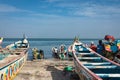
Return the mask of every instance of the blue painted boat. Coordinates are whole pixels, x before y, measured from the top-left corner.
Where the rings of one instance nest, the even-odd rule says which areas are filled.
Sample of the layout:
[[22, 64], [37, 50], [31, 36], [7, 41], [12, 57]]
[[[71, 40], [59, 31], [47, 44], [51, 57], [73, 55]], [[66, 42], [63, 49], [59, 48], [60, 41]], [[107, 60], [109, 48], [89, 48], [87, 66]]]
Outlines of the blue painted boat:
[[79, 75], [80, 79], [81, 80], [120, 80], [120, 64], [114, 62], [106, 58], [95, 52], [88, 47], [84, 45], [84, 44], [80, 42], [81, 43], [77, 43], [80, 45], [76, 45], [73, 43], [74, 50], [73, 51], [73, 59], [75, 67], [75, 72]]
[[0, 52], [0, 80], [13, 80], [18, 73], [25, 63], [27, 59], [28, 51], [29, 47], [29, 43], [27, 39], [25, 38], [21, 40], [7, 46], [6, 47], [6, 48], [1, 49]]

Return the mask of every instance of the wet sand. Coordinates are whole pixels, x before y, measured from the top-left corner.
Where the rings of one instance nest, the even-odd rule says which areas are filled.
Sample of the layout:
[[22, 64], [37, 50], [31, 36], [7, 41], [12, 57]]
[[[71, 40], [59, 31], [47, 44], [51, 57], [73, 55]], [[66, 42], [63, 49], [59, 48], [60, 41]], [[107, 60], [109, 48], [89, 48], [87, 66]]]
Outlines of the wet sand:
[[45, 59], [41, 60], [37, 60], [31, 61], [27, 61], [23, 67], [17, 75], [14, 80], [70, 80], [70, 73], [69, 73], [65, 75], [64, 74], [63, 69], [65, 68], [63, 67], [70, 66], [74, 66], [73, 61], [64, 60], [50, 59]]

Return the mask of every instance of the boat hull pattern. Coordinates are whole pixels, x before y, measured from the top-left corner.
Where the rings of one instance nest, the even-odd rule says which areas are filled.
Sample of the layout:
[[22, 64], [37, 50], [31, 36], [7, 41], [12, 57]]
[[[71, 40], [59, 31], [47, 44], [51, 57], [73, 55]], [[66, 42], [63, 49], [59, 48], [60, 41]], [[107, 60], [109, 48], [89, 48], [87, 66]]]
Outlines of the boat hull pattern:
[[22, 57], [17, 59], [12, 62], [9, 63], [5, 66], [1, 68], [0, 69], [0, 77], [1, 75], [0, 80], [13, 80], [17, 73], [18, 73], [25, 63], [27, 59], [28, 52], [27, 52], [23, 55], [22, 56]]

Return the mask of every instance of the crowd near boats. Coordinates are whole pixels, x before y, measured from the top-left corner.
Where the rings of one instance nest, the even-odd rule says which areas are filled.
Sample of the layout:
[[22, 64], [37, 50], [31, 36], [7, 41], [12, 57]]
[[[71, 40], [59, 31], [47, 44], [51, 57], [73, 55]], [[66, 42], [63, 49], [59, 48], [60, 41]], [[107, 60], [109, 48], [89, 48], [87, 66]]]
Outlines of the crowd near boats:
[[[81, 80], [120, 80], [120, 40], [115, 40], [115, 38], [114, 37], [110, 35], [106, 35], [104, 38], [104, 40], [99, 40], [98, 42], [100, 43], [96, 46], [92, 41], [90, 45], [87, 45], [81, 42], [78, 37], [75, 37], [72, 43], [67, 48], [65, 44], [61, 44], [59, 47], [53, 46], [51, 50], [53, 56], [56, 58], [61, 60], [72, 59], [74, 63], [75, 71], [78, 75], [80, 79]], [[18, 73], [25, 63], [27, 59], [28, 51], [29, 47], [29, 42], [25, 36], [23, 36], [25, 37], [21, 40], [13, 43], [9, 45], [4, 48], [1, 47], [0, 50], [0, 80], [13, 80], [17, 73]], [[37, 60], [38, 59], [44, 59], [44, 50], [43, 50], [35, 48], [32, 49], [33, 59]], [[4, 38], [0, 38], [0, 44], [2, 43], [3, 39]]]

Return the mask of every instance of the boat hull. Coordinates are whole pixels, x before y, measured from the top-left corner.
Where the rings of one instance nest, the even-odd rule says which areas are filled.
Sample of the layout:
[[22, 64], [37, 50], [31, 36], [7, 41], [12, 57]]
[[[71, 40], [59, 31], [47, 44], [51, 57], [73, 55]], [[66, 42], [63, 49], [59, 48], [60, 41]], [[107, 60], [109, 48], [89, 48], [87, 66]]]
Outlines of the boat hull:
[[106, 79], [113, 80], [120, 80], [120, 64], [114, 62], [104, 57], [93, 51], [89, 48], [84, 46], [84, 43], [83, 45], [79, 45], [79, 49], [80, 48], [78, 52], [74, 52], [73, 54], [73, 58], [75, 67], [75, 72], [79, 75], [80, 79], [81, 80], [108, 80]]
[[13, 60], [14, 61], [10, 62], [4, 66], [0, 68], [0, 74], [1, 78], [0, 76], [1, 80], [13, 80], [18, 73], [21, 69], [25, 63], [27, 59], [28, 53], [29, 52], [24, 51], [26, 52], [22, 55], [20, 55], [22, 56], [18, 58]]
[[103, 80], [101, 79], [97, 76], [92, 73], [94, 72], [89, 71], [85, 66], [84, 68], [84, 64], [83, 66], [81, 62], [80, 64], [80, 62], [74, 52], [73, 54], [73, 58], [75, 69], [75, 71], [78, 75], [80, 79], [81, 80]]
[[0, 80], [13, 80], [18, 73], [21, 69], [25, 63], [27, 59], [29, 46], [29, 43], [25, 37], [23, 40], [15, 42], [14, 44], [9, 44], [11, 45], [6, 46], [6, 48], [1, 50], [0, 54], [3, 56], [6, 54], [9, 54], [5, 57], [1, 58], [0, 63]]

